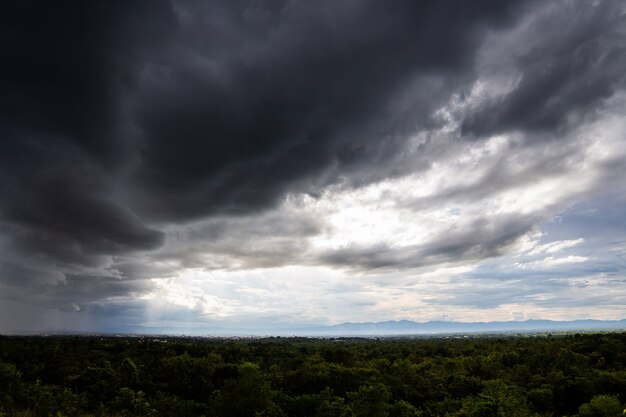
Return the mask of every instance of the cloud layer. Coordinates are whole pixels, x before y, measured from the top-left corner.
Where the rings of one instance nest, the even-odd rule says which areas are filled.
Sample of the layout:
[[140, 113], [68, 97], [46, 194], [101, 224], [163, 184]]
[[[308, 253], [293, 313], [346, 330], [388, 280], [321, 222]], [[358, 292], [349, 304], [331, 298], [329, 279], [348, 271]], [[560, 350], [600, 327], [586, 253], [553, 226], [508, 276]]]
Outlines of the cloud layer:
[[[350, 2], [262, 1], [258, 2], [132, 1], [57, 5], [13, 2], [1, 6], [0, 23], [5, 61], [0, 92], [0, 331], [59, 329], [115, 329], [118, 321], [149, 326], [188, 326], [227, 320], [258, 324], [259, 320], [317, 322], [381, 317], [422, 319], [476, 316], [570, 318], [623, 318], [615, 307], [624, 301], [625, 199], [626, 10], [621, 1], [576, 2], [566, 1], [391, 2], [362, 1]], [[594, 294], [585, 301], [568, 292], [575, 285]], [[157, 299], [170, 303], [157, 308]]]

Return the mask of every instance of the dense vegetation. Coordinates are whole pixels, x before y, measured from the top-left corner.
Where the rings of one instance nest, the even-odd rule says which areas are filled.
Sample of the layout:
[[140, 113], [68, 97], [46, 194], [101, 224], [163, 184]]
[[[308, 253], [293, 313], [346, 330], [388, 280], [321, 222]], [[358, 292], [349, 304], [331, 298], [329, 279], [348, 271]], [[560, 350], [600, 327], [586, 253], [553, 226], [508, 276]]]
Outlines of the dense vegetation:
[[221, 340], [184, 338], [44, 337], [0, 337], [0, 416], [221, 416], [482, 416], [547, 416], [620, 417], [626, 397], [626, 333], [554, 336], [427, 339], [273, 339]]

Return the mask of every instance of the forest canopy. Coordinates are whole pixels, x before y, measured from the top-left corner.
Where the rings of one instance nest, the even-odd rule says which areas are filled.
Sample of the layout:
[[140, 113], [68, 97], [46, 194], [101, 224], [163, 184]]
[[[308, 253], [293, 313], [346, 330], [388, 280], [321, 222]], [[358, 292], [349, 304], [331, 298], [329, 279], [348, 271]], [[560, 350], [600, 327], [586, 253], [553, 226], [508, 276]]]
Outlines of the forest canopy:
[[222, 417], [277, 416], [344, 416], [399, 417], [416, 416], [485, 417], [548, 416], [621, 417], [626, 397], [626, 333], [595, 334], [438, 338], [344, 339], [271, 338], [265, 339], [224, 339], [153, 337], [0, 337], [0, 416], [218, 416]]

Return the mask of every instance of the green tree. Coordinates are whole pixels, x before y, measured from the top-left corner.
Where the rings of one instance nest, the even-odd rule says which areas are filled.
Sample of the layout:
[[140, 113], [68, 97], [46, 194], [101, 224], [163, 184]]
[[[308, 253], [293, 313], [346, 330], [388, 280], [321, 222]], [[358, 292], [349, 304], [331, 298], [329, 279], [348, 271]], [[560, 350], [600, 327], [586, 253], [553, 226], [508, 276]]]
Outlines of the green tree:
[[547, 387], [542, 387], [540, 388], [535, 388], [528, 391], [527, 397], [530, 402], [535, 410], [539, 412], [546, 413], [551, 411], [553, 407], [553, 393], [551, 389]]
[[357, 417], [387, 417], [389, 414], [389, 410], [390, 406], [388, 402], [391, 398], [391, 394], [389, 388], [385, 385], [379, 382], [378, 384], [366, 386], [361, 386], [357, 392], [352, 392], [348, 393], [351, 407]]
[[496, 400], [489, 396], [481, 395], [477, 396], [468, 397], [463, 400], [463, 405], [457, 414], [454, 415], [457, 417], [500, 417], [498, 404]]
[[608, 395], [597, 395], [592, 398], [591, 401], [580, 406], [578, 416], [581, 417], [617, 417], [621, 416], [623, 412], [623, 408], [619, 400], [616, 396]]
[[0, 361], [0, 409], [10, 409], [18, 398], [22, 388], [21, 377], [21, 373], [14, 364], [4, 362]]
[[323, 401], [318, 410], [316, 417], [354, 417], [354, 414], [350, 406], [346, 404], [344, 399], [340, 397], [333, 397], [335, 398]]
[[122, 387], [119, 391], [117, 396], [112, 400], [111, 405], [112, 409], [121, 413], [122, 414], [129, 414], [135, 416], [150, 416], [155, 415], [156, 411], [152, 408], [143, 391], [135, 391], [127, 387]]
[[390, 417], [421, 417], [422, 413], [416, 408], [411, 404], [403, 400], [401, 400], [391, 405], [389, 412]]
[[84, 373], [76, 381], [76, 385], [86, 392], [90, 405], [95, 408], [99, 406], [108, 404], [116, 395], [119, 385], [119, 375], [111, 366], [110, 361], [105, 361], [102, 366], [88, 366]]
[[237, 379], [227, 381], [222, 389], [216, 393], [214, 403], [216, 415], [227, 417], [248, 417], [257, 415], [281, 415], [272, 399], [272, 393], [269, 381], [265, 379], [258, 365], [248, 362], [246, 362], [239, 366]]
[[137, 366], [131, 358], [125, 357], [120, 366], [120, 371], [119, 369], [120, 377], [120, 382], [122, 386], [127, 387], [134, 388], [139, 385], [140, 380], [139, 371]]

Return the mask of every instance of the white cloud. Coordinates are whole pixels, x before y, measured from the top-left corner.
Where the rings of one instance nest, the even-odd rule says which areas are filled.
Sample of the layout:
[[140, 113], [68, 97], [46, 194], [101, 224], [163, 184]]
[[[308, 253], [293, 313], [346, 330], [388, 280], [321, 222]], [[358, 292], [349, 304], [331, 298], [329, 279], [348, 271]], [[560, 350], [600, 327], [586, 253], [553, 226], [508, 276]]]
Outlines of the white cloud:
[[528, 253], [530, 255], [536, 255], [540, 253], [544, 252], [552, 254], [572, 247], [580, 244], [584, 242], [584, 238], [578, 238], [580, 239], [557, 241], [551, 242], [541, 245], [538, 244], [531, 249]]

